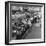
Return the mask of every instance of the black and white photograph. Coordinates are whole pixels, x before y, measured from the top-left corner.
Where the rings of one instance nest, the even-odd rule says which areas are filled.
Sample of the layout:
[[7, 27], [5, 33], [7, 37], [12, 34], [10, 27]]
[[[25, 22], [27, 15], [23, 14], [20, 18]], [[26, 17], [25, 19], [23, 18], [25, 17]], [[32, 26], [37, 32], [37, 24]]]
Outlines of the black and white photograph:
[[5, 42], [8, 44], [12, 44], [25, 43], [33, 43], [37, 42], [35, 43], [40, 42], [44, 42], [44, 38], [45, 40], [44, 35], [45, 32], [44, 27], [45, 23], [44, 22], [45, 13], [44, 12], [45, 8], [44, 10], [45, 5], [44, 7], [45, 4], [43, 3], [38, 3], [24, 2], [5, 2], [5, 25], [6, 23], [5, 29], [6, 27], [5, 32]]

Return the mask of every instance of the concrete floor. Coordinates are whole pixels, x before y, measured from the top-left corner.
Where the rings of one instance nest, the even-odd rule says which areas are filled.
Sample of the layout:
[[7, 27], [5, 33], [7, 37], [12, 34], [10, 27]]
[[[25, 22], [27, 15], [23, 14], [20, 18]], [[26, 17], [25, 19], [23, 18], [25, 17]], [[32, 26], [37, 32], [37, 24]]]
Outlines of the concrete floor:
[[28, 35], [26, 35], [25, 39], [34, 39], [41, 38], [41, 30], [40, 26], [38, 27], [35, 25], [33, 25], [31, 32], [28, 33]]

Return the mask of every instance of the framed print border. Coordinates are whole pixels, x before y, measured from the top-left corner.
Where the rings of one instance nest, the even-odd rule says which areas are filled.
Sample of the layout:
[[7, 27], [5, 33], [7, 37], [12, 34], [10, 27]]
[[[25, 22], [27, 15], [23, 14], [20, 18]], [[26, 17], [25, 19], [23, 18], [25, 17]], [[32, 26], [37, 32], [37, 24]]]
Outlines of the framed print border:
[[[45, 3], [37, 3], [37, 2], [18, 2], [18, 1], [7, 1], [7, 2], [5, 2], [5, 43], [6, 45], [13, 45], [13, 44], [15, 45], [15, 44], [32, 44], [32, 43], [45, 43]], [[26, 42], [26, 43], [9, 43], [9, 22], [11, 22], [9, 21], [10, 18], [9, 18], [10, 16], [9, 16], [10, 15], [10, 12], [9, 11], [10, 9], [9, 8], [10, 6], [9, 6], [9, 2], [11, 4], [11, 3], [15, 3], [16, 4], [17, 3], [21, 4], [21, 3], [25, 3], [25, 4], [33, 4], [34, 5], [34, 4], [38, 4], [40, 6], [42, 5], [44, 6], [44, 41], [39, 41], [39, 42]], [[40, 5], [39, 4], [40, 4]]]

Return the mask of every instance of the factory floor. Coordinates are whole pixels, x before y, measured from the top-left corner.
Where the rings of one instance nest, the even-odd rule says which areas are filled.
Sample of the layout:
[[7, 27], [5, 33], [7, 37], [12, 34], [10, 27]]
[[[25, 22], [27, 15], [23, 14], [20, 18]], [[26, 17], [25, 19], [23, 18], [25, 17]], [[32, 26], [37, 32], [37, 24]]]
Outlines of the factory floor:
[[41, 29], [39, 25], [33, 25], [31, 32], [28, 33], [25, 37], [25, 39], [34, 39], [41, 38]]

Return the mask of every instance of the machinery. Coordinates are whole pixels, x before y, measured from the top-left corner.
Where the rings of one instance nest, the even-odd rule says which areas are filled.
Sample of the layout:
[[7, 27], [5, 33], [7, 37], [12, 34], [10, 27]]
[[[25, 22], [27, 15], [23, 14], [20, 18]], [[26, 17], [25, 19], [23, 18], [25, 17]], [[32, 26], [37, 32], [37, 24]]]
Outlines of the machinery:
[[21, 9], [21, 8], [14, 11], [13, 9], [12, 14], [13, 12], [12, 19], [12, 24], [13, 22], [12, 26], [13, 24], [12, 29], [13, 29], [12, 33], [13, 31], [12, 37], [16, 37], [16, 39], [23, 39], [24, 35], [27, 31], [32, 31], [28, 29], [30, 29], [30, 27], [31, 29], [34, 23], [38, 23], [40, 19], [41, 18], [37, 15], [38, 13], [38, 12], [31, 10], [33, 11], [28, 11], [28, 9], [27, 8]]

